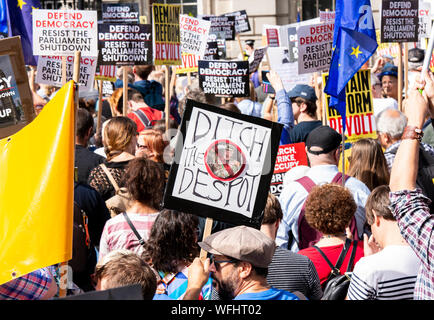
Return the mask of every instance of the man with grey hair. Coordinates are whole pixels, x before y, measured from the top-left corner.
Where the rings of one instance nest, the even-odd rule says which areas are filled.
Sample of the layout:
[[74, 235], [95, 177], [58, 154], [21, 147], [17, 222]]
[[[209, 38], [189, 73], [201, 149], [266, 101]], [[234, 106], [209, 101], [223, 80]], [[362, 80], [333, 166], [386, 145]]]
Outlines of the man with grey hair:
[[[390, 172], [392, 166], [395, 156], [400, 144], [402, 135], [407, 124], [407, 117], [403, 113], [398, 110], [392, 109], [384, 109], [376, 118], [376, 128], [377, 132], [378, 140], [380, 144], [384, 149], [384, 153], [388, 166]], [[434, 157], [434, 147], [425, 143], [421, 143], [421, 146], [423, 149]]]

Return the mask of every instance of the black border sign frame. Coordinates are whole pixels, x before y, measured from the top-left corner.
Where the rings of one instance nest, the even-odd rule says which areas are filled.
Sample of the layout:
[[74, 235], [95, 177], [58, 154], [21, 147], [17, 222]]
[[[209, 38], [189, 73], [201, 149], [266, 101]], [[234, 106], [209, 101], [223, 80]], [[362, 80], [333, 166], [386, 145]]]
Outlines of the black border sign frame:
[[182, 150], [183, 143], [187, 130], [187, 126], [192, 114], [193, 108], [197, 108], [223, 115], [271, 129], [270, 143], [266, 148], [266, 153], [271, 153], [269, 158], [271, 162], [269, 172], [261, 176], [259, 183], [258, 190], [252, 215], [252, 219], [238, 213], [196, 202], [172, 196], [172, 192], [174, 187], [179, 165], [179, 161], [181, 158], [181, 152], [175, 153], [165, 190], [162, 204], [164, 208], [169, 209], [177, 210], [207, 218], [211, 218], [220, 221], [236, 225], [246, 225], [258, 229], [260, 228], [263, 217], [263, 211], [265, 207], [272, 177], [274, 169], [274, 165], [277, 155], [283, 125], [276, 122], [269, 121], [262, 118], [244, 115], [229, 111], [213, 106], [201, 103], [188, 99], [178, 134], [184, 139], [178, 139], [176, 145], [176, 150]]

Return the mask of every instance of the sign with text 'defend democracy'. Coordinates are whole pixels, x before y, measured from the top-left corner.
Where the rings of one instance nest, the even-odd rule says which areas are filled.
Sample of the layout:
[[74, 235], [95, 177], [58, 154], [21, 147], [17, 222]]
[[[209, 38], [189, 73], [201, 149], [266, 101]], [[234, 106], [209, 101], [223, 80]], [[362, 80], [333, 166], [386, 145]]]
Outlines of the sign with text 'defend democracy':
[[181, 49], [180, 26], [180, 5], [167, 5], [154, 3], [152, 6], [153, 28], [154, 40], [154, 65], [181, 65]]
[[256, 117], [244, 115], [201, 103], [188, 99], [177, 139], [175, 157], [172, 163], [163, 201], [163, 208], [173, 209], [238, 225], [248, 225], [259, 229], [262, 219], [262, 214], [268, 195], [282, 128], [281, 124]]
[[403, 1], [391, 0], [383, 0], [381, 4], [381, 42], [385, 43], [390, 42], [418, 42], [419, 20], [418, 14], [419, 0], [407, 0]]
[[65, 56], [74, 55], [75, 51], [80, 51], [83, 56], [98, 56], [98, 36], [97, 11], [65, 10], [47, 10], [39, 9], [33, 11], [33, 51], [34, 55], [58, 55]]

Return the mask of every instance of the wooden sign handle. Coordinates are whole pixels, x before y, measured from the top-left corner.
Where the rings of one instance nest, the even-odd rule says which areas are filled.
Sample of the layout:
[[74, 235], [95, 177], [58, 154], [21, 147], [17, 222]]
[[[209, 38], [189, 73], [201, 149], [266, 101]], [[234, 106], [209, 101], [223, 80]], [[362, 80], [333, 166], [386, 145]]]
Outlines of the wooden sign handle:
[[[210, 235], [212, 230], [213, 220], [212, 218], [206, 218], [206, 219], [202, 240], [209, 236]], [[207, 252], [203, 249], [201, 249], [200, 254], [200, 258], [201, 260], [205, 260], [207, 257]]]

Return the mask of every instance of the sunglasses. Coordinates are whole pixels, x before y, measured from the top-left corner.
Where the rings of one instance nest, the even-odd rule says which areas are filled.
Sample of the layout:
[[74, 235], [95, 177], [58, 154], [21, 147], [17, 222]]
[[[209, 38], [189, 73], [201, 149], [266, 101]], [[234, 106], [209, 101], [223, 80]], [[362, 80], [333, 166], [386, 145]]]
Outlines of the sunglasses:
[[210, 258], [210, 265], [213, 264], [215, 265], [216, 270], [219, 270], [220, 268], [220, 264], [225, 263], [235, 263], [239, 261], [237, 259], [223, 260], [215, 260], [214, 254], [213, 256], [211, 253]]

